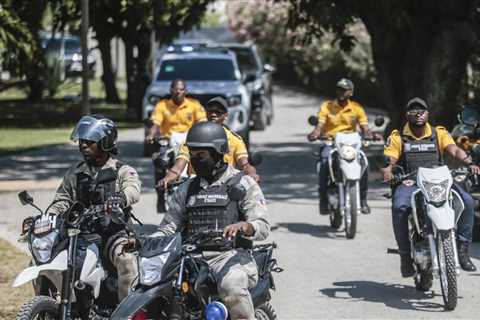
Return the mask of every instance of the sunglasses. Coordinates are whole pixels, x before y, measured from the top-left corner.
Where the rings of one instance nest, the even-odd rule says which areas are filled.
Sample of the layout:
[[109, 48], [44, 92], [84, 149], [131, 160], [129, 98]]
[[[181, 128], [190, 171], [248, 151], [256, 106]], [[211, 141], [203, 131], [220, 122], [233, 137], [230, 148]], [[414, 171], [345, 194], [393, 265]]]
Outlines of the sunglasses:
[[419, 109], [415, 110], [409, 110], [405, 113], [407, 113], [407, 115], [412, 116], [423, 115], [428, 112], [427, 110]]

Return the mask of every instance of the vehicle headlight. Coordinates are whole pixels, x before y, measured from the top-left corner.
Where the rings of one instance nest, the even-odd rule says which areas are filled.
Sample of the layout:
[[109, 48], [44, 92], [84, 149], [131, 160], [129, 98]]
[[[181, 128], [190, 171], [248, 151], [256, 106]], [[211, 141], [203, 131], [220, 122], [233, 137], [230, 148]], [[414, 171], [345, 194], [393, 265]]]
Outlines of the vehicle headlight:
[[41, 263], [45, 263], [49, 261], [51, 257], [53, 246], [59, 234], [57, 229], [53, 231], [44, 236], [40, 237], [36, 237], [35, 235], [32, 235], [33, 239], [31, 246], [31, 250], [37, 261]]
[[148, 257], [141, 257], [139, 263], [140, 283], [144, 285], [150, 286], [160, 281], [162, 274], [162, 270], [165, 264], [171, 253], [166, 251], [165, 253], [155, 256], [147, 258]]
[[428, 199], [426, 200], [436, 206], [441, 206], [447, 199], [447, 192], [449, 181], [448, 179], [445, 180], [438, 183], [422, 182], [423, 186], [425, 189], [427, 193]]
[[77, 53], [74, 53], [72, 57], [72, 60], [76, 62], [79, 61], [83, 60], [82, 59], [82, 55]]
[[253, 83], [253, 90], [256, 91], [260, 91], [262, 89], [263, 85], [262, 79], [256, 79]]
[[156, 105], [161, 98], [158, 96], [154, 95], [151, 95], [148, 97], [148, 101], [151, 105], [156, 106]]
[[241, 104], [242, 103], [242, 99], [241, 95], [234, 95], [227, 98], [228, 105], [231, 107], [232, 106], [236, 106]]
[[352, 161], [356, 158], [357, 154], [357, 152], [355, 148], [353, 146], [349, 145], [345, 145], [341, 147], [340, 154], [343, 159], [347, 161]]

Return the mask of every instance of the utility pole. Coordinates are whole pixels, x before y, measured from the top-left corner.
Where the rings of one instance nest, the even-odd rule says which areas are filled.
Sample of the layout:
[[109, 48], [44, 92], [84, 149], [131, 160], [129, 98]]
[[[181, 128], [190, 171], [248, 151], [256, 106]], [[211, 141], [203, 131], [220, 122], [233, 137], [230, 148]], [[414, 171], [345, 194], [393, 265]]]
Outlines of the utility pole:
[[82, 114], [86, 115], [90, 113], [89, 97], [89, 69], [87, 60], [88, 54], [88, 47], [87, 43], [88, 39], [89, 19], [89, 7], [88, 0], [82, 0], [81, 3], [82, 14], [81, 21], [81, 41], [82, 63]]

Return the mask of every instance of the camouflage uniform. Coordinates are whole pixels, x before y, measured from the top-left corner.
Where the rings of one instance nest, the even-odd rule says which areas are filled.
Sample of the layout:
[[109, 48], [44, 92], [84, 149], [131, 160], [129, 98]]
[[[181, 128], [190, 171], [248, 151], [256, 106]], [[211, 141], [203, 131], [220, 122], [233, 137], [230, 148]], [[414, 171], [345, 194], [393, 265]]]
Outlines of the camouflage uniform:
[[[256, 264], [251, 254], [250, 250], [239, 248], [230, 251], [213, 253], [205, 257], [217, 279], [219, 293], [229, 310], [232, 319], [255, 319], [253, 303], [248, 289], [254, 287], [258, 279], [258, 272]], [[269, 218], [264, 196], [258, 184], [249, 176], [243, 176], [239, 183], [247, 190], [244, 198], [238, 202], [238, 208], [255, 230], [254, 235], [248, 239], [254, 241], [266, 240], [270, 232]], [[192, 179], [181, 185], [173, 195], [169, 204], [169, 210], [160, 225], [154, 236], [168, 235], [182, 231], [186, 223], [186, 198], [189, 185]], [[222, 185], [240, 171], [229, 166], [218, 180], [211, 185]], [[208, 182], [202, 179], [200, 185], [204, 189], [208, 186]]]
[[[54, 197], [54, 201], [59, 200], [65, 200], [65, 202], [59, 202], [54, 204], [50, 210], [51, 213], [60, 214], [66, 211], [69, 207], [69, 201], [74, 201], [79, 200], [79, 191], [77, 185], [77, 177], [80, 175], [87, 176], [93, 179], [101, 169], [113, 168], [117, 173], [117, 179], [110, 189], [113, 190], [105, 190], [105, 194], [109, 195], [115, 192], [123, 193], [126, 202], [125, 207], [126, 208], [139, 201], [141, 186], [141, 182], [136, 170], [129, 166], [124, 164], [113, 158], [109, 158], [105, 165], [101, 168], [92, 167], [83, 161], [71, 168], [66, 174]], [[108, 257], [117, 270], [118, 276], [118, 290], [119, 300], [123, 299], [129, 292], [131, 285], [138, 275], [138, 271], [137, 260], [135, 254], [128, 252], [123, 252], [123, 246], [128, 241], [128, 236], [124, 230], [117, 230], [113, 233], [102, 234], [102, 236], [107, 236], [103, 252], [105, 257]]]

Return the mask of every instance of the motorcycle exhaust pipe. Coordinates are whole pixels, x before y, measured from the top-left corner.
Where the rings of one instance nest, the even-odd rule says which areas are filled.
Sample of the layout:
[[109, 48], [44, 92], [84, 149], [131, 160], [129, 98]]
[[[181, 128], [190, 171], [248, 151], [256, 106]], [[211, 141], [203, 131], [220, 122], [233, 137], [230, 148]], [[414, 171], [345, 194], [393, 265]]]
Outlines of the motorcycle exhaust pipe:
[[428, 237], [428, 241], [430, 249], [430, 253], [432, 258], [432, 268], [434, 277], [437, 279], [439, 278], [439, 267], [438, 256], [436, 246], [433, 235], [431, 234], [430, 234], [426, 237]]
[[456, 274], [459, 275], [460, 275], [460, 267], [458, 255], [456, 238], [455, 230], [453, 228], [451, 231], [451, 237], [453, 246], [454, 260], [455, 258]]

